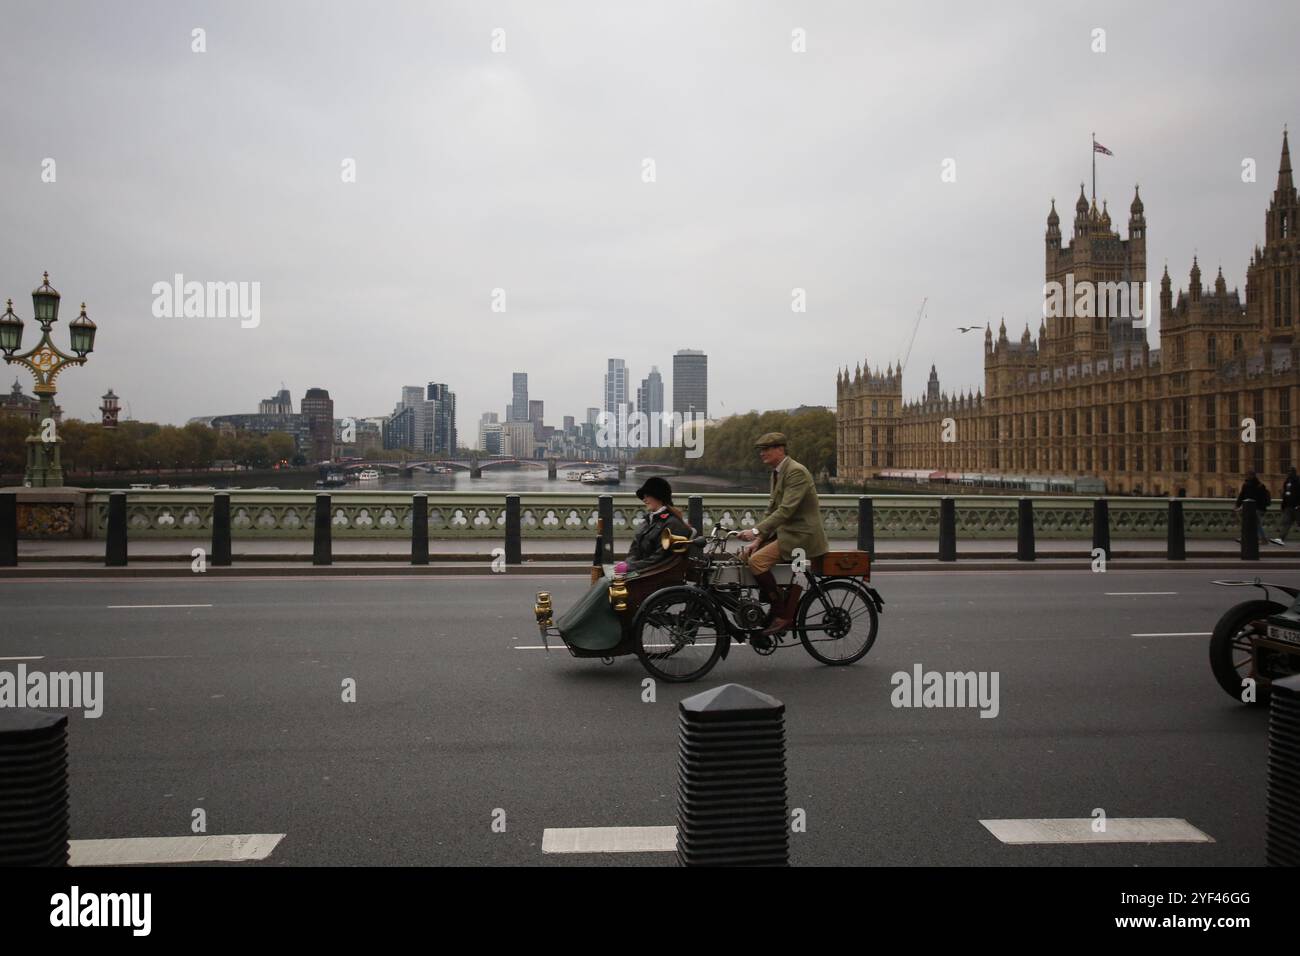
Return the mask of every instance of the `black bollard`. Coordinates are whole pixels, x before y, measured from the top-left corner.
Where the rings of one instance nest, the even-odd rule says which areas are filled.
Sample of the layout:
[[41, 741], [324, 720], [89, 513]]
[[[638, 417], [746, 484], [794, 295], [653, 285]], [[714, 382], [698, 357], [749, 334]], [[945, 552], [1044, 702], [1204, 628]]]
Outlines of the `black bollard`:
[[1294, 675], [1274, 682], [1271, 687], [1268, 741], [1265, 861], [1270, 866], [1300, 866], [1300, 818], [1295, 810], [1300, 804], [1300, 675]]
[[1184, 522], [1183, 517], [1183, 501], [1176, 499], [1171, 499], [1168, 504], [1167, 531], [1167, 548], [1166, 559], [1172, 561], [1181, 561], [1186, 559]]
[[122, 492], [115, 492], [109, 495], [105, 565], [111, 567], [119, 567], [126, 566], [128, 562], [127, 531], [127, 495]]
[[706, 531], [703, 527], [703, 496], [693, 495], [688, 498], [688, 524], [695, 530], [697, 534], [705, 534]]
[[521, 499], [519, 495], [508, 495], [506, 499], [505, 546], [505, 560], [507, 565], [517, 565], [522, 564], [521, 514]]
[[860, 496], [858, 503], [857, 549], [867, 553], [874, 560], [874, 519], [873, 502], [871, 498], [866, 496]]
[[677, 810], [677, 858], [682, 866], [785, 866], [789, 864], [789, 832], [785, 761], [784, 704], [774, 698], [738, 684], [727, 684], [679, 702], [679, 746]]
[[67, 770], [67, 715], [41, 709], [0, 709], [0, 813], [0, 867], [19, 866], [57, 867], [68, 865], [69, 816]]
[[1020, 498], [1018, 504], [1017, 559], [1021, 561], [1035, 561], [1035, 542], [1032, 498]]
[[427, 494], [420, 493], [412, 496], [412, 522], [411, 565], [429, 565], [429, 541], [428, 498]]
[[1260, 517], [1254, 500], [1246, 499], [1242, 505], [1242, 513], [1240, 547], [1240, 556], [1242, 560], [1253, 561], [1259, 561], [1259, 544], [1258, 533]]
[[0, 494], [0, 567], [16, 567], [18, 563], [17, 507], [17, 495], [13, 493]]
[[331, 517], [332, 513], [331, 502], [331, 496], [327, 494], [318, 494], [315, 499], [314, 532], [313, 565], [332, 565]]
[[228, 567], [232, 564], [231, 549], [231, 502], [229, 493], [214, 493], [212, 511], [212, 524], [211, 565], [215, 567]]
[[602, 523], [603, 529], [602, 534], [604, 563], [613, 562], [613, 497], [609, 495], [601, 495], [598, 499], [598, 517]]
[[940, 499], [939, 526], [939, 549], [938, 560], [945, 562], [951, 562], [956, 561], [956, 538], [955, 501], [950, 497], [945, 497]]
[[1101, 549], [1108, 560], [1111, 556], [1111, 547], [1108, 503], [1107, 499], [1097, 499], [1094, 503], [1093, 511], [1092, 550]]

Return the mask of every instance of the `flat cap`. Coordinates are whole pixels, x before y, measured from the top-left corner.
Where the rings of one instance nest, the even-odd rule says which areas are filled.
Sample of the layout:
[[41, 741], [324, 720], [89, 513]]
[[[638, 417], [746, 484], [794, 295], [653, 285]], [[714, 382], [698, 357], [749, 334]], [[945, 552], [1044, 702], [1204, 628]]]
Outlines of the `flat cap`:
[[755, 443], [755, 448], [759, 449], [777, 447], [785, 447], [788, 443], [786, 437], [782, 432], [770, 432], [764, 434], [757, 439]]

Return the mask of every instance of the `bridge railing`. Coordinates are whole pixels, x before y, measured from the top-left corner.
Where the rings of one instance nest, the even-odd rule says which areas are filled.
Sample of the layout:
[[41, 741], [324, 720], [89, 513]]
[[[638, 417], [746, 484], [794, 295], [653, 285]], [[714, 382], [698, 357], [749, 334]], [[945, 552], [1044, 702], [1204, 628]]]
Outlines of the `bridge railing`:
[[[213, 491], [133, 490], [127, 493], [127, 525], [130, 536], [165, 538], [205, 537], [212, 531]], [[232, 536], [236, 538], [310, 538], [313, 532], [316, 491], [231, 491]], [[406, 537], [412, 532], [412, 492], [332, 491], [332, 534], [341, 538]], [[506, 495], [465, 492], [427, 493], [430, 538], [501, 538], [505, 531]], [[598, 515], [598, 494], [580, 493], [521, 493], [521, 531], [525, 538], [589, 538], [594, 534]], [[884, 495], [872, 497], [876, 539], [934, 538], [938, 533], [940, 495]], [[958, 538], [1015, 539], [1017, 532], [1017, 496], [954, 496]], [[1093, 498], [1033, 496], [1035, 535], [1042, 539], [1086, 539], [1092, 535]], [[1108, 499], [1112, 537], [1118, 539], [1164, 538], [1167, 530], [1168, 499], [1116, 497]], [[1181, 501], [1187, 538], [1236, 538], [1240, 523], [1230, 500], [1188, 498]], [[717, 523], [729, 528], [749, 528], [765, 514], [768, 495], [705, 493], [702, 497], [705, 530]], [[821, 495], [822, 518], [831, 539], [850, 539], [856, 536], [859, 495]], [[623, 537], [643, 521], [643, 504], [630, 493], [613, 494], [614, 533]], [[87, 527], [91, 537], [103, 538], [107, 525], [109, 490], [87, 493]], [[1278, 518], [1275, 510], [1263, 515], [1266, 530], [1272, 531]], [[687, 495], [680, 494], [678, 504], [685, 510]]]

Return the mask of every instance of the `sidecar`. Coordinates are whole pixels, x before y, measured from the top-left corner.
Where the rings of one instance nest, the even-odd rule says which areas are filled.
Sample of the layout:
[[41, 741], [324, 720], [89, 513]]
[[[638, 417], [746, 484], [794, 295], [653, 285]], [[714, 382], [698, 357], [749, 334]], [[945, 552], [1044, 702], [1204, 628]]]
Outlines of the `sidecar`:
[[554, 618], [550, 592], [538, 591], [534, 612], [543, 642], [549, 647], [550, 638], [557, 637], [574, 657], [611, 659], [635, 653], [633, 621], [637, 610], [648, 596], [658, 590], [685, 583], [690, 566], [688, 554], [682, 553], [646, 569], [616, 576], [612, 564], [604, 566], [604, 573], [569, 610]]

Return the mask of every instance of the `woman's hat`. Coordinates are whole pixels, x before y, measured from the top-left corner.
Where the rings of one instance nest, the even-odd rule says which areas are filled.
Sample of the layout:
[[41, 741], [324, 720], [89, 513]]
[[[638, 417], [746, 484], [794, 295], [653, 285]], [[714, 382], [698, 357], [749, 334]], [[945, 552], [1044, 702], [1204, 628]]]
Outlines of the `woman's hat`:
[[667, 505], [672, 505], [672, 490], [669, 482], [658, 476], [652, 476], [646, 480], [642, 486], [636, 491], [636, 496], [643, 501], [647, 494]]

